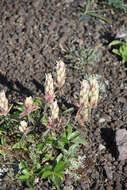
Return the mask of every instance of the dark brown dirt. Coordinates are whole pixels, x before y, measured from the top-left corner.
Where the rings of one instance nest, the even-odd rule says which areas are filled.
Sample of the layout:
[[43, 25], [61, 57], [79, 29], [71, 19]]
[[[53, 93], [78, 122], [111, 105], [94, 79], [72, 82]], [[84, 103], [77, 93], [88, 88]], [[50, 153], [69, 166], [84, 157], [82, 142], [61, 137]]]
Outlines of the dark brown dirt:
[[[82, 130], [88, 141], [88, 145], [84, 152], [87, 158], [84, 164], [83, 170], [81, 170], [82, 178], [79, 182], [75, 182], [67, 178], [60, 188], [62, 189], [65, 184], [73, 184], [75, 190], [127, 190], [127, 161], [122, 162], [118, 160], [118, 155], [117, 148], [115, 144], [115, 131], [120, 128], [126, 128], [127, 122], [127, 83], [125, 66], [109, 51], [108, 44], [122, 25], [127, 26], [127, 17], [124, 13], [117, 11], [113, 11], [109, 7], [104, 16], [110, 20], [110, 23], [102, 23], [96, 19], [92, 19], [88, 22], [84, 21], [80, 21], [81, 16], [84, 9], [85, 0], [60, 0], [45, 0], [1, 0], [0, 9], [0, 87], [6, 89], [10, 101], [15, 101], [29, 95], [40, 95], [43, 93], [45, 73], [55, 71], [56, 60], [62, 58], [65, 62], [67, 66], [67, 79], [64, 100], [67, 106], [74, 104], [73, 94], [79, 91], [79, 81], [83, 78], [86, 73], [96, 73], [100, 75], [102, 81], [109, 81], [106, 90], [106, 97], [103, 92], [97, 109], [92, 112], [92, 121], [90, 126], [85, 126]], [[92, 68], [87, 67], [84, 72], [78, 71], [72, 68], [72, 63], [65, 57], [72, 45], [80, 47], [82, 43], [85, 48], [94, 48], [96, 45], [101, 43], [102, 58], [100, 62], [92, 66]], [[101, 9], [108, 8], [102, 3], [98, 4], [94, 3], [95, 9]], [[107, 147], [102, 151], [99, 150], [100, 143]], [[51, 189], [49, 186], [45, 185], [43, 189]], [[99, 121], [103, 118], [103, 122]]]

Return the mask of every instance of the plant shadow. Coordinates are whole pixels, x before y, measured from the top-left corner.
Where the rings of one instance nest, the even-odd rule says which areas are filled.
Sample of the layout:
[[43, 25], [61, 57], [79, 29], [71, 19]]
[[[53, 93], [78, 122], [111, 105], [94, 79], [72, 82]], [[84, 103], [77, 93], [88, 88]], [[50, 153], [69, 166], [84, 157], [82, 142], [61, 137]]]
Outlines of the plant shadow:
[[44, 85], [43, 85], [36, 80], [34, 79], [32, 80], [33, 84], [37, 87], [36, 88], [38, 92], [40, 90], [44, 95]]
[[103, 43], [103, 45], [107, 45], [114, 40], [115, 40], [115, 35], [112, 34], [112, 32], [106, 31], [102, 36], [101, 34], [101, 39], [106, 41]]
[[18, 81], [14, 82], [10, 80], [8, 80], [6, 76], [0, 73], [0, 84], [4, 87], [2, 88], [7, 87], [7, 94], [13, 94], [15, 92], [21, 96], [32, 96], [34, 93], [26, 87], [25, 87]]
[[116, 143], [115, 138], [115, 131], [114, 133], [113, 129], [109, 128], [102, 128], [101, 131], [101, 136], [105, 143], [106, 143], [106, 147], [107, 149], [112, 155], [115, 159], [118, 159], [119, 154]]

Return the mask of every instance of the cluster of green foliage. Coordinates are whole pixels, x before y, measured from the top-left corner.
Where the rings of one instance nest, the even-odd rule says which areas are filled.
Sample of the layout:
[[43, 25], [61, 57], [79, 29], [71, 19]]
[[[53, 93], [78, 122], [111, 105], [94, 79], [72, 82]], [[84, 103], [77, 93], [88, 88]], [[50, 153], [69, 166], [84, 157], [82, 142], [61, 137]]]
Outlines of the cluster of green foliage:
[[35, 188], [35, 182], [37, 178], [43, 181], [48, 180], [48, 182], [54, 184], [59, 190], [61, 180], [63, 180], [66, 169], [68, 169], [71, 164], [70, 159], [75, 158], [76, 160], [76, 153], [80, 145], [86, 143], [83, 137], [82, 138], [79, 131], [73, 129], [72, 125], [68, 121], [64, 128], [60, 127], [54, 131], [51, 129], [46, 127], [48, 123], [48, 118], [43, 111], [43, 106], [41, 100], [36, 99], [35, 102], [39, 109], [32, 113], [31, 113], [23, 118], [28, 124], [28, 130], [26, 133], [22, 133], [19, 129], [20, 121], [20, 114], [24, 109], [23, 103], [19, 103], [11, 109], [11, 112], [6, 116], [0, 116], [0, 153], [5, 161], [9, 159], [10, 154], [14, 155], [19, 162], [18, 168], [18, 172], [15, 177], [16, 181], [25, 184], [30, 188], [33, 189]]
[[119, 40], [113, 40], [109, 45], [109, 47], [113, 47], [112, 52], [121, 57], [122, 58], [122, 62], [124, 65], [127, 61], [127, 42], [126, 42]]
[[111, 6], [117, 9], [122, 9], [120, 10], [124, 9], [124, 11], [126, 7], [124, 3], [124, 0], [106, 0], [110, 6]]
[[83, 47], [78, 48], [80, 49], [75, 49], [77, 48], [73, 45], [69, 51], [69, 52], [66, 56], [67, 59], [72, 63], [74, 68], [76, 69], [84, 72], [86, 65], [96, 64], [97, 63], [101, 60], [102, 54], [101, 50], [100, 50], [99, 46], [97, 46], [93, 49], [94, 48], [86, 48], [86, 49]]

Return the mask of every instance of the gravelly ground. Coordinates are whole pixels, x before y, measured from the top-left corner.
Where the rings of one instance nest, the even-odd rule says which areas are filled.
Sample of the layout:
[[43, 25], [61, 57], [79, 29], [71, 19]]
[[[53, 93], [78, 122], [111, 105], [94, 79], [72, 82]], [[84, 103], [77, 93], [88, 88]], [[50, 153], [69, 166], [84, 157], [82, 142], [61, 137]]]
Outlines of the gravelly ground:
[[[109, 52], [108, 44], [122, 26], [127, 26], [127, 18], [124, 13], [112, 10], [104, 5], [103, 2], [97, 4], [96, 2], [92, 5], [96, 9], [109, 9], [104, 13], [103, 11], [104, 16], [109, 19], [110, 23], [102, 23], [96, 19], [92, 19], [88, 22], [80, 20], [85, 4], [85, 0], [60, 0], [45, 1], [43, 0], [2, 0], [0, 6], [0, 87], [6, 89], [10, 101], [15, 101], [29, 95], [34, 94], [38, 95], [43, 92], [43, 88], [45, 73], [55, 71], [56, 60], [61, 58], [65, 61], [67, 68], [67, 80], [65, 88], [65, 102], [73, 105], [74, 101], [73, 94], [79, 91], [79, 82], [86, 74], [95, 73], [100, 75], [103, 82], [108, 81], [105, 94], [103, 92], [98, 106], [96, 110], [93, 111], [91, 125], [81, 129], [88, 141], [88, 144], [85, 150], [86, 158], [83, 168], [81, 171], [82, 177], [80, 181], [76, 182], [68, 177], [67, 176], [63, 185], [62, 183], [61, 189], [66, 185], [73, 185], [75, 190], [127, 190], [127, 161], [118, 161], [118, 154], [115, 142], [115, 133], [118, 128], [126, 128], [127, 118], [127, 83], [125, 66], [114, 56]], [[72, 66], [72, 61], [67, 60], [66, 56], [72, 46], [89, 48], [93, 48], [100, 43], [101, 47], [102, 56], [99, 62], [90, 66], [86, 66], [83, 72], [75, 70]], [[8, 187], [6, 181], [1, 189], [16, 189], [15, 186]], [[100, 144], [104, 144], [106, 148], [101, 152], [99, 148]], [[45, 184], [42, 189], [52, 189]]]

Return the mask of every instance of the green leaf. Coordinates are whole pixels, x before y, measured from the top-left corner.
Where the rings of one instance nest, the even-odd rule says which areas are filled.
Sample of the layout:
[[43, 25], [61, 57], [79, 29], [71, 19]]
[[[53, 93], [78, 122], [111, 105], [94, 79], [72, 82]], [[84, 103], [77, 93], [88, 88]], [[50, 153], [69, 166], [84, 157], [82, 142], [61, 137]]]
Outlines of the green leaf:
[[64, 147], [63, 141], [62, 143], [60, 140], [59, 140], [56, 145], [56, 148], [61, 150], [63, 153], [64, 154], [68, 153], [67, 152], [67, 151]]
[[12, 149], [24, 149], [22, 150], [27, 151], [26, 144], [25, 142], [19, 142], [15, 143], [12, 147]]
[[67, 144], [68, 142], [66, 131], [64, 131], [61, 138], [62, 140], [63, 145]]
[[89, 9], [90, 4], [90, 0], [88, 0], [86, 4], [85, 10], [85, 14], [87, 14]]
[[45, 115], [43, 116], [41, 121], [44, 126], [47, 126], [48, 124], [48, 116]]
[[37, 170], [41, 169], [41, 164], [37, 162], [35, 165], [35, 167]]
[[1, 138], [1, 144], [4, 145], [6, 144], [6, 139], [3, 135]]
[[93, 17], [97, 18], [105, 22], [110, 23], [111, 23], [111, 21], [105, 18], [105, 17], [95, 13], [91, 11], [88, 13], [88, 14]]
[[25, 168], [28, 168], [27, 162], [23, 160], [19, 163], [19, 169], [21, 170]]
[[61, 181], [59, 177], [55, 176], [53, 176], [52, 180], [55, 185], [57, 189], [59, 189], [60, 183]]
[[1, 151], [0, 149], [0, 153], [3, 157], [5, 161], [6, 153], [6, 152], [3, 148]]
[[27, 142], [32, 143], [34, 142], [35, 136], [33, 134], [29, 134], [28, 136], [27, 134]]
[[68, 155], [72, 157], [74, 156], [76, 152], [78, 147], [79, 147], [79, 144], [74, 144], [69, 148], [68, 153]]
[[42, 175], [43, 178], [47, 178], [51, 176], [53, 173], [51, 170], [46, 170], [48, 171], [44, 171]]
[[77, 136], [76, 138], [71, 141], [72, 142], [76, 144], [80, 144], [85, 145], [87, 144], [87, 142], [84, 137], [80, 136]]
[[22, 181], [25, 181], [29, 179], [30, 175], [26, 174], [27, 175], [22, 175], [18, 176], [18, 179]]
[[62, 153], [61, 153], [57, 156], [56, 160], [58, 163], [61, 159], [62, 161], [63, 155]]
[[72, 133], [71, 133], [68, 140], [72, 141], [73, 140], [81, 134], [77, 131], [76, 131]]
[[25, 175], [30, 175], [30, 171], [26, 168], [22, 170], [22, 173]]
[[112, 52], [117, 55], [121, 56], [121, 55], [118, 49], [113, 49]]
[[51, 176], [52, 172], [53, 172], [52, 167], [51, 165], [45, 165], [41, 172], [42, 172], [42, 176], [43, 178], [47, 178], [47, 177]]
[[56, 165], [54, 169], [54, 173], [60, 173], [64, 171], [65, 167], [65, 162], [63, 161], [59, 161]]
[[122, 45], [124, 43], [122, 41], [118, 40], [114, 40], [109, 44], [109, 48], [110, 47], [118, 45]]
[[72, 133], [72, 128], [71, 124], [68, 124], [67, 127], [67, 137], [69, 141], [70, 139], [70, 137]]
[[122, 59], [123, 65], [127, 60], [127, 44], [124, 44], [124, 45], [120, 47], [120, 52]]

